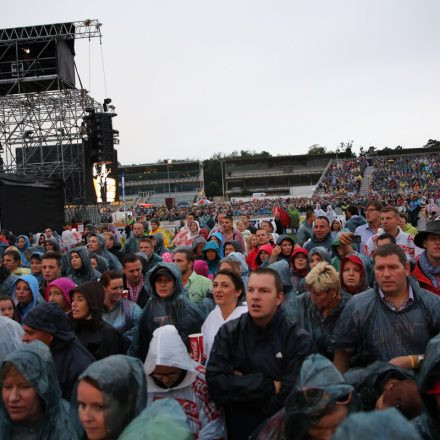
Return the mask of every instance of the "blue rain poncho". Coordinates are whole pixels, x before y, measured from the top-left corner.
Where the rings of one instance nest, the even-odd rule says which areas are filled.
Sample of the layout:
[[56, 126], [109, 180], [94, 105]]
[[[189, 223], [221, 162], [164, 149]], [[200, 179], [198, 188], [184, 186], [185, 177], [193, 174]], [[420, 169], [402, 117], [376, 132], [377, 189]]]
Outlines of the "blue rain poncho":
[[28, 438], [30, 428], [35, 432], [33, 440], [75, 440], [79, 438], [69, 417], [68, 404], [62, 400], [54, 365], [49, 349], [46, 345], [39, 341], [34, 341], [29, 344], [25, 344], [7, 356], [2, 365], [2, 371], [7, 363], [12, 364], [26, 380], [30, 382], [43, 403], [44, 415], [40, 420], [31, 426], [12, 422], [8, 415], [2, 399], [0, 399], [0, 436], [1, 440]]
[[428, 440], [435, 440], [440, 438], [440, 411], [437, 407], [434, 396], [426, 393], [426, 391], [433, 387], [440, 379], [440, 335], [437, 335], [428, 343], [425, 354], [425, 358], [418, 377], [418, 387], [423, 403], [423, 407], [422, 414], [418, 418], [414, 420], [415, 425], [422, 438]]
[[404, 418], [397, 409], [391, 408], [383, 411], [362, 412], [350, 415], [339, 427], [331, 440], [421, 440], [421, 438], [409, 421]]
[[348, 401], [349, 409], [355, 410], [357, 405], [355, 393], [353, 387], [345, 382], [344, 378], [328, 359], [319, 354], [312, 354], [305, 359], [302, 365], [298, 379], [287, 399], [284, 408], [260, 426], [251, 437], [252, 440], [304, 440], [308, 439], [307, 433], [310, 428], [333, 409], [337, 401]]
[[129, 424], [117, 440], [192, 440], [194, 438], [187, 422], [187, 418], [180, 405], [176, 400], [168, 398], [157, 400], [147, 408], [136, 418]]
[[[17, 310], [20, 320], [24, 320], [27, 315], [36, 305], [41, 304], [45, 302], [43, 298], [39, 292], [39, 287], [38, 280], [32, 275], [22, 275], [15, 280], [13, 288], [12, 298], [14, 302], [17, 306]], [[27, 283], [31, 291], [32, 295], [32, 299], [27, 305], [23, 306], [17, 302], [16, 294], [16, 290], [17, 284], [20, 280]]]
[[[137, 359], [123, 355], [113, 355], [91, 364], [80, 376], [78, 380], [78, 384], [83, 379], [89, 379], [95, 382], [103, 393], [104, 405], [104, 423], [107, 434], [106, 440], [117, 439], [120, 434], [127, 425], [146, 407], [147, 401], [147, 385], [142, 363]], [[77, 394], [75, 390], [72, 400], [71, 416], [78, 428], [79, 426]]]

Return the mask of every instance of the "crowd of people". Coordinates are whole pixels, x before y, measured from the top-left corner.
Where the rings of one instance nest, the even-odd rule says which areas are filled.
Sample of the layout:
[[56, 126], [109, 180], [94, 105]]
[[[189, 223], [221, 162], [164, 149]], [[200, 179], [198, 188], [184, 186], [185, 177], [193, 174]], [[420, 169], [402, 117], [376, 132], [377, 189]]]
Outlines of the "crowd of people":
[[412, 197], [407, 210], [375, 198], [360, 204], [346, 204], [343, 216], [336, 214], [331, 203], [307, 205], [303, 223], [292, 201], [277, 205], [266, 200], [255, 202], [253, 209], [270, 209], [271, 219], [253, 222], [242, 203], [189, 208], [180, 228], [174, 234], [156, 218], [129, 224], [123, 234], [110, 224], [86, 224], [82, 234], [71, 224], [60, 235], [49, 227], [38, 233], [15, 235], [10, 231], [0, 231], [0, 439], [226, 439], [297, 440], [348, 439], [361, 432], [369, 438], [440, 439], [440, 218], [436, 210], [420, 231], [412, 223]]

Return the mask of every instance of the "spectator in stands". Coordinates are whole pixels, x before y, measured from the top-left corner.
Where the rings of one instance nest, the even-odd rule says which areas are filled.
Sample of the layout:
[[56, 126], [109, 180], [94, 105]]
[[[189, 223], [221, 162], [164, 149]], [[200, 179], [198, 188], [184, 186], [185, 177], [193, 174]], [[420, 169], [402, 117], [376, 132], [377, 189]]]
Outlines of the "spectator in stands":
[[144, 237], [144, 233], [145, 229], [143, 224], [139, 222], [133, 224], [133, 228], [132, 233], [125, 243], [124, 250], [125, 255], [127, 255], [131, 253], [133, 254], [139, 251], [139, 242], [142, 237]]
[[224, 408], [228, 438], [232, 440], [248, 438], [255, 428], [267, 418], [282, 408], [287, 397], [298, 376], [302, 362], [313, 350], [312, 341], [306, 332], [298, 329], [297, 325], [289, 322], [279, 307], [284, 299], [282, 280], [273, 269], [264, 268], [253, 272], [250, 276], [246, 295], [249, 312], [221, 326], [216, 336], [208, 364], [206, 376], [210, 396], [217, 406]]
[[428, 222], [426, 231], [419, 232], [415, 237], [414, 241], [416, 245], [424, 250], [418, 258], [414, 269], [411, 274], [415, 278], [418, 280], [421, 287], [440, 296], [440, 220], [436, 220]]
[[124, 289], [128, 290], [128, 299], [142, 308], [144, 308], [147, 302], [149, 295], [147, 288], [147, 281], [143, 272], [142, 256], [133, 254], [127, 254], [123, 260], [123, 277]]
[[70, 291], [77, 286], [70, 278], [61, 277], [53, 281], [47, 286], [45, 294], [45, 298], [47, 302], [54, 302], [58, 304], [67, 315], [71, 311], [71, 306]]
[[255, 234], [256, 233], [256, 229], [250, 222], [250, 218], [249, 214], [243, 214], [240, 216], [240, 220], [243, 222], [244, 226], [245, 229], [250, 231], [251, 234]]
[[30, 275], [32, 271], [28, 268], [21, 267], [21, 260], [20, 253], [14, 248], [10, 248], [5, 251], [3, 255], [3, 263], [6, 268], [9, 272], [9, 273], [13, 274], [17, 276], [26, 275]]
[[196, 237], [191, 246], [191, 250], [194, 254], [195, 260], [198, 260], [203, 259], [203, 254], [202, 252], [204, 247], [206, 243], [206, 239], [201, 236], [197, 236], [199, 237]]
[[376, 240], [377, 246], [377, 247], [382, 246], [386, 244], [396, 244], [396, 240], [395, 237], [388, 233], [384, 232], [377, 237], [377, 242]]
[[382, 206], [379, 202], [375, 201], [369, 201], [365, 207], [366, 223], [360, 226], [355, 229], [354, 233], [361, 236], [360, 250], [363, 250], [369, 238], [378, 233], [378, 230], [380, 226], [380, 213]]
[[312, 238], [307, 241], [303, 247], [309, 251], [315, 247], [323, 247], [331, 252], [331, 246], [333, 241], [332, 236], [330, 229], [330, 224], [326, 216], [320, 216], [322, 217], [317, 217], [313, 223], [313, 233]]
[[270, 257], [272, 253], [272, 246], [269, 244], [265, 244], [260, 246], [259, 246], [257, 254], [255, 261], [255, 265], [258, 267], [262, 267], [266, 266], [270, 264]]
[[190, 212], [186, 215], [185, 225], [180, 228], [175, 235], [174, 239], [173, 240], [173, 244], [175, 247], [182, 246], [186, 246], [190, 244], [188, 238], [189, 233], [190, 235], [190, 226], [191, 222], [195, 221], [194, 213]]
[[178, 265], [181, 272], [184, 292], [186, 291], [190, 300], [195, 304], [199, 304], [206, 296], [208, 292], [212, 287], [212, 280], [200, 275], [193, 271], [194, 255], [188, 248], [182, 247], [180, 248], [176, 248], [173, 255], [173, 262]]
[[240, 243], [242, 249], [245, 249], [245, 243], [242, 235], [239, 231], [234, 229], [232, 216], [224, 215], [222, 222], [222, 242], [225, 243], [232, 240], [237, 241]]
[[295, 245], [295, 242], [291, 236], [285, 234], [281, 234], [278, 239], [275, 247], [273, 248], [271, 257], [270, 258], [270, 264], [281, 259], [285, 259], [290, 265], [292, 253]]
[[[415, 254], [416, 248], [414, 244], [414, 237], [402, 231], [399, 226], [399, 215], [397, 210], [391, 206], [385, 206], [380, 212], [380, 217], [381, 225], [384, 231], [392, 235], [395, 239], [397, 244], [406, 254], [409, 261], [415, 261]], [[370, 257], [374, 256], [374, 254], [377, 248], [377, 239], [380, 234], [376, 234], [369, 239], [366, 244], [363, 251], [364, 254]]]
[[45, 255], [41, 252], [36, 251], [31, 254], [29, 261], [30, 261], [31, 275], [38, 279], [37, 280], [39, 284], [43, 281], [42, 270], [42, 256]]
[[134, 330], [139, 320], [142, 310], [137, 304], [122, 297], [123, 289], [123, 279], [121, 273], [113, 271], [103, 273], [99, 281], [104, 288], [104, 303], [102, 317], [105, 321], [114, 327], [122, 336], [127, 349], [133, 340]]
[[153, 235], [150, 235], [150, 239], [152, 240], [154, 247], [154, 253], [162, 257], [163, 255], [164, 254], [169, 252], [169, 249], [164, 245], [163, 236], [161, 233], [157, 233]]
[[358, 209], [357, 207], [353, 205], [349, 205], [346, 210], [346, 220], [345, 228], [349, 230], [350, 232], [354, 233], [357, 227], [364, 225], [366, 223], [365, 219], [361, 216], [360, 217]]
[[246, 229], [244, 222], [242, 220], [238, 220], [237, 222], [236, 220], [236, 229], [242, 234], [243, 238], [245, 241], [246, 242], [251, 233], [249, 229]]
[[244, 249], [241, 247], [241, 243], [237, 240], [235, 240], [225, 241], [223, 251], [223, 255], [226, 256], [233, 252], [235, 252], [244, 253]]
[[48, 284], [56, 279], [61, 277], [61, 268], [62, 270], [61, 258], [62, 258], [60, 254], [54, 251], [49, 251], [44, 254], [42, 258], [42, 268], [43, 280], [40, 284], [40, 293], [43, 297]]
[[339, 272], [340, 274], [341, 287], [342, 291], [352, 295], [362, 292], [368, 289], [368, 277], [369, 279], [366, 263], [362, 256], [355, 254], [350, 254], [342, 258]]
[[18, 278], [17, 276], [10, 272], [4, 264], [4, 260], [3, 255], [0, 254], [0, 295], [6, 295], [11, 296], [14, 288], [15, 282]]
[[151, 229], [150, 231], [150, 235], [162, 234], [162, 237], [165, 248], [169, 248], [171, 243], [172, 243], [172, 237], [169, 231], [165, 229], [160, 227], [160, 223], [158, 219], [154, 218], [155, 219], [151, 219], [150, 224]]
[[[366, 365], [378, 360], [389, 362], [404, 368], [418, 368], [418, 355], [422, 355], [429, 340], [440, 331], [440, 298], [420, 288], [415, 279], [409, 276], [409, 264], [403, 251], [399, 246], [390, 244], [377, 248], [374, 258], [374, 268], [376, 283], [374, 288], [362, 293], [353, 296], [344, 309], [333, 333], [332, 340], [332, 346], [335, 351], [334, 364], [340, 371], [345, 372], [348, 368], [352, 354], [361, 347], [367, 355]], [[414, 328], [415, 332], [406, 332], [404, 338], [398, 328]]]
[[115, 235], [111, 232], [107, 231], [102, 234], [104, 236], [106, 249], [116, 257], [121, 264], [122, 264], [122, 259], [124, 255], [121, 249], [122, 249], [121, 245], [120, 244], [116, 242]]
[[91, 254], [100, 256], [106, 259], [108, 266], [109, 270], [121, 270], [122, 266], [117, 257], [106, 249], [105, 239], [102, 234], [94, 234], [89, 237], [87, 247]]
[[297, 294], [304, 292], [305, 288], [304, 279], [309, 271], [308, 264], [308, 252], [306, 249], [299, 247], [295, 247], [291, 255], [291, 260], [290, 264], [291, 268], [291, 281], [292, 289], [294, 289]]
[[303, 246], [305, 242], [312, 238], [313, 232], [313, 223], [316, 218], [316, 216], [313, 210], [310, 209], [306, 211], [306, 216], [305, 220], [301, 225], [298, 230], [296, 234], [296, 239], [299, 245]]
[[418, 233], [417, 228], [408, 223], [407, 215], [403, 212], [399, 212], [399, 225], [403, 232], [404, 232], [410, 235], [414, 236]]
[[313, 269], [316, 265], [322, 262], [326, 262], [331, 265], [332, 261], [331, 255], [329, 251], [323, 247], [315, 247], [309, 252], [308, 256], [308, 260], [309, 270]]
[[189, 350], [189, 342], [188, 335], [200, 332], [203, 321], [203, 319], [198, 309], [183, 293], [183, 287], [180, 269], [176, 264], [161, 262], [151, 272], [148, 279], [149, 289], [152, 293], [151, 298], [142, 312], [139, 323], [135, 331], [134, 340], [129, 350], [129, 354], [139, 358], [144, 362], [146, 357], [154, 330], [163, 325], [172, 324], [176, 327], [186, 346]]
[[71, 327], [65, 314], [57, 304], [53, 303], [47, 303], [38, 305], [32, 309], [26, 317], [23, 323], [23, 331], [24, 329], [23, 342], [28, 343], [34, 340], [38, 340], [49, 346], [55, 365], [57, 376], [61, 387], [62, 395], [65, 400], [69, 401], [75, 384], [79, 376], [89, 364], [95, 360], [91, 354], [82, 346], [76, 337]]
[[74, 283], [78, 285], [89, 281], [98, 280], [102, 274], [100, 272], [93, 268], [90, 255], [86, 247], [84, 246], [71, 249], [68, 254], [69, 267], [69, 271], [70, 275], [68, 276]]
[[150, 238], [144, 237], [139, 240], [139, 250], [142, 255], [144, 259], [143, 270], [142, 270], [144, 274], [148, 273], [158, 262], [162, 261], [161, 257], [154, 253], [154, 247], [153, 242]]
[[213, 275], [218, 271], [219, 262], [222, 258], [219, 246], [216, 241], [211, 240], [206, 243], [202, 251], [203, 255], [203, 259], [207, 262], [208, 266], [209, 274]]
[[20, 321], [21, 323], [26, 316], [36, 305], [44, 302], [43, 297], [39, 293], [38, 282], [34, 276], [30, 275], [21, 275], [15, 282], [12, 297], [13, 300], [16, 305], [16, 307]]

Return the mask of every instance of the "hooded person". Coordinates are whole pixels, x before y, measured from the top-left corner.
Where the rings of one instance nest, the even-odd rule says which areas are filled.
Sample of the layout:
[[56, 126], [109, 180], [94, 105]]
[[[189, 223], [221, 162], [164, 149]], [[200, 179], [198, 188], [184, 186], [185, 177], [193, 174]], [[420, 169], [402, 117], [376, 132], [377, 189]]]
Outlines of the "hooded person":
[[[24, 439], [31, 439], [72, 440], [79, 439], [70, 420], [67, 403], [63, 401], [60, 388], [57, 381], [54, 363], [48, 347], [40, 341], [35, 341], [24, 345], [8, 355], [2, 364], [0, 373], [2, 392], [2, 398], [0, 402], [0, 436], [1, 440]], [[12, 391], [18, 386], [21, 391]]]
[[195, 258], [195, 260], [203, 259], [203, 257], [202, 250], [206, 243], [206, 239], [205, 238], [201, 236], [197, 236], [194, 240], [191, 245], [191, 250], [194, 254]]
[[214, 275], [217, 271], [219, 266], [219, 262], [222, 257], [220, 247], [215, 240], [209, 240], [205, 245], [202, 250], [203, 258], [208, 264], [208, 269], [209, 275]]
[[95, 258], [96, 260], [96, 267], [92, 266], [94, 270], [95, 270], [101, 274], [109, 270], [109, 267], [108, 260], [102, 256], [95, 253], [89, 252], [89, 258]]
[[333, 221], [334, 220], [338, 218], [331, 204], [330, 203], [327, 207], [325, 216], [326, 215], [330, 223], [331, 225]]
[[273, 248], [270, 244], [262, 244], [258, 249], [257, 255], [255, 261], [257, 267], [263, 267], [269, 265], [270, 256], [271, 256]]
[[376, 409], [383, 410], [389, 407], [396, 407], [406, 418], [410, 420], [419, 415], [421, 410], [422, 402], [417, 390], [416, 377], [411, 370], [399, 367], [390, 363], [381, 361], [377, 361], [364, 368], [353, 368], [349, 370], [344, 374], [345, 380], [355, 388], [359, 395], [362, 402], [362, 410], [369, 411]]
[[58, 239], [54, 237], [50, 237], [52, 238], [47, 238], [45, 242], [45, 252], [52, 251], [54, 251], [60, 253], [61, 251], [60, 247], [60, 243]]
[[28, 314], [23, 323], [24, 334], [23, 341], [28, 343], [37, 339], [48, 345], [52, 354], [58, 379], [64, 399], [70, 400], [71, 393], [79, 375], [85, 370], [85, 368], [95, 360], [90, 352], [85, 349], [81, 344], [73, 331], [63, 310], [55, 303], [45, 303], [34, 307]]
[[21, 262], [21, 266], [24, 267], [29, 268], [30, 266], [30, 262], [28, 259], [27, 251], [30, 247], [31, 246], [29, 238], [25, 235], [20, 235], [17, 237], [16, 246], [18, 251], [20, 255]]
[[70, 291], [76, 287], [76, 285], [70, 278], [62, 277], [63, 278], [58, 278], [48, 284], [45, 290], [45, 300], [48, 302], [54, 302], [58, 304], [66, 313], [70, 312], [71, 304]]
[[352, 414], [341, 424], [332, 438], [332, 440], [388, 440], [392, 439], [409, 440], [422, 440], [410, 422], [403, 417], [395, 408], [391, 408], [384, 411], [361, 412]]
[[165, 398], [156, 401], [150, 405], [126, 427], [117, 440], [137, 440], [141, 439], [146, 440], [166, 439], [181, 440], [193, 440], [194, 438], [189, 425], [187, 421], [187, 417], [179, 403], [175, 400], [170, 398]]
[[173, 263], [169, 263], [161, 262], [156, 265], [148, 275], [148, 290], [151, 291], [151, 296], [143, 310], [139, 321], [134, 333], [134, 340], [129, 349], [128, 354], [139, 358], [143, 361], [145, 360], [153, 333], [156, 328], [162, 325], [171, 324], [176, 327], [184, 342], [188, 349], [190, 348], [188, 336], [191, 334], [200, 332], [203, 321], [200, 311], [186, 296], [182, 294], [183, 290], [182, 278], [179, 266]]
[[45, 249], [44, 248], [44, 244], [46, 240], [46, 237], [44, 233], [40, 233], [40, 232], [34, 235], [33, 247], [34, 249], [44, 253]]
[[[355, 410], [357, 405], [355, 392], [352, 386], [346, 383], [344, 378], [328, 359], [319, 354], [311, 354], [304, 360], [296, 383], [286, 400], [284, 407], [259, 427], [250, 438], [254, 440], [312, 440], [329, 439], [338, 425], [345, 419], [351, 410]], [[327, 427], [330, 417], [332, 421], [331, 428]]]
[[281, 234], [278, 238], [276, 242], [276, 247], [272, 249], [272, 254], [270, 259], [270, 263], [272, 263], [279, 260], [284, 259], [290, 264], [291, 260], [290, 260], [295, 244], [294, 239], [289, 235], [285, 234]]
[[440, 438], [440, 334], [430, 340], [426, 348], [424, 360], [418, 376], [418, 387], [423, 403], [422, 414], [414, 422], [415, 427], [424, 440], [434, 440]]
[[344, 257], [341, 262], [340, 277], [342, 291], [353, 295], [369, 289], [367, 271], [365, 264], [364, 259], [359, 256], [354, 254], [351, 254]]
[[4, 361], [7, 356], [18, 348], [23, 345], [22, 337], [24, 332], [20, 324], [12, 319], [5, 316], [0, 316], [0, 336], [1, 334], [0, 343], [0, 364]]
[[71, 314], [71, 321], [72, 327], [81, 344], [98, 360], [114, 354], [119, 354], [123, 352], [123, 342], [121, 334], [112, 326], [102, 319], [102, 313], [104, 306], [104, 288], [98, 281], [90, 281], [73, 288], [70, 292], [72, 313]]
[[78, 285], [86, 282], [96, 280], [100, 278], [101, 274], [98, 270], [93, 269], [90, 259], [89, 251], [85, 246], [82, 246], [71, 249], [68, 254], [68, 258], [69, 270], [70, 274], [68, 278], [72, 279], [73, 282]]
[[239, 263], [240, 269], [240, 274], [243, 281], [245, 290], [246, 290], [249, 276], [249, 268], [246, 262], [245, 256], [242, 253], [238, 252], [233, 252], [228, 255], [222, 259], [222, 262], [226, 262], [229, 260], [235, 261]]
[[[0, 295], [6, 295], [11, 296], [14, 290], [15, 284], [18, 278], [18, 276], [14, 274], [9, 272], [9, 271], [3, 263], [3, 254], [4, 253], [0, 252]], [[4, 252], [4, 248], [0, 247], [0, 251], [3, 250]]]
[[316, 216], [316, 217], [325, 216], [326, 216], [326, 212], [322, 209], [320, 203], [316, 203], [316, 206], [314, 211]]
[[227, 256], [229, 253], [234, 252], [244, 253], [244, 250], [242, 245], [240, 241], [236, 240], [228, 240], [224, 242], [223, 249], [223, 255]]
[[[91, 254], [100, 256], [106, 259], [108, 264], [108, 270], [115, 270], [117, 271], [122, 270], [122, 265], [117, 257], [106, 248], [105, 241], [105, 237], [101, 234], [93, 234], [89, 239], [88, 248]], [[92, 237], [96, 237], [98, 243], [91, 243]]]
[[[147, 385], [142, 363], [137, 359], [122, 355], [113, 355], [92, 364], [80, 375], [72, 401], [71, 410], [71, 417], [77, 426], [81, 424], [88, 439], [117, 440], [127, 425], [145, 409], [147, 402]], [[100, 417], [93, 417], [96, 405], [101, 408]]]
[[318, 246], [310, 250], [308, 256], [308, 264], [310, 268], [311, 269], [319, 263], [322, 262], [327, 262], [328, 264], [332, 264], [332, 258], [330, 253], [326, 248]]
[[304, 280], [305, 277], [309, 271], [308, 264], [308, 252], [306, 249], [299, 247], [294, 248], [290, 258], [292, 287], [296, 290], [297, 294], [301, 294], [305, 291]]
[[164, 241], [163, 236], [159, 231], [158, 233], [149, 236], [153, 240], [154, 246], [154, 253], [162, 257], [164, 253], [166, 253], [170, 252], [168, 248], [164, 245]]
[[224, 257], [223, 252], [223, 237], [221, 233], [222, 232], [213, 232], [209, 237], [209, 241], [213, 241], [214, 240], [218, 245], [220, 249], [221, 257], [222, 258]]
[[186, 414], [188, 423], [195, 437], [201, 440], [220, 439], [225, 438], [224, 420], [209, 397], [205, 377], [205, 368], [200, 364], [192, 360], [176, 328], [172, 325], [166, 325], [156, 329], [153, 334], [146, 359], [144, 363], [144, 370], [147, 378], [148, 388], [148, 406], [156, 400], [168, 397], [176, 399], [181, 405]]
[[16, 306], [20, 321], [22, 322], [31, 309], [37, 305], [43, 303], [44, 301], [39, 292], [39, 287], [37, 279], [31, 275], [22, 275], [16, 279], [13, 289], [12, 298]]

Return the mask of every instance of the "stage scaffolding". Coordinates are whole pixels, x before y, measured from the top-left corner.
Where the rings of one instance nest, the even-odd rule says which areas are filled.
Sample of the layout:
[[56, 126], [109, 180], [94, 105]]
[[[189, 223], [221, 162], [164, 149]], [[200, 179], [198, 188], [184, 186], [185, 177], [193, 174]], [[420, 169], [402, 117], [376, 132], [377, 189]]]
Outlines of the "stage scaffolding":
[[[93, 99], [83, 87], [75, 87], [74, 42], [78, 38], [101, 38], [101, 25], [97, 19], [84, 21], [0, 30], [0, 168], [3, 172], [38, 176], [61, 179], [65, 182], [66, 203], [82, 204], [86, 202], [87, 172], [86, 153], [83, 140], [85, 134], [81, 123], [88, 107], [102, 112], [102, 106]], [[23, 51], [30, 51], [29, 46], [35, 54], [23, 60]], [[66, 74], [62, 74], [63, 63]], [[52, 56], [51, 47], [56, 49]]]

